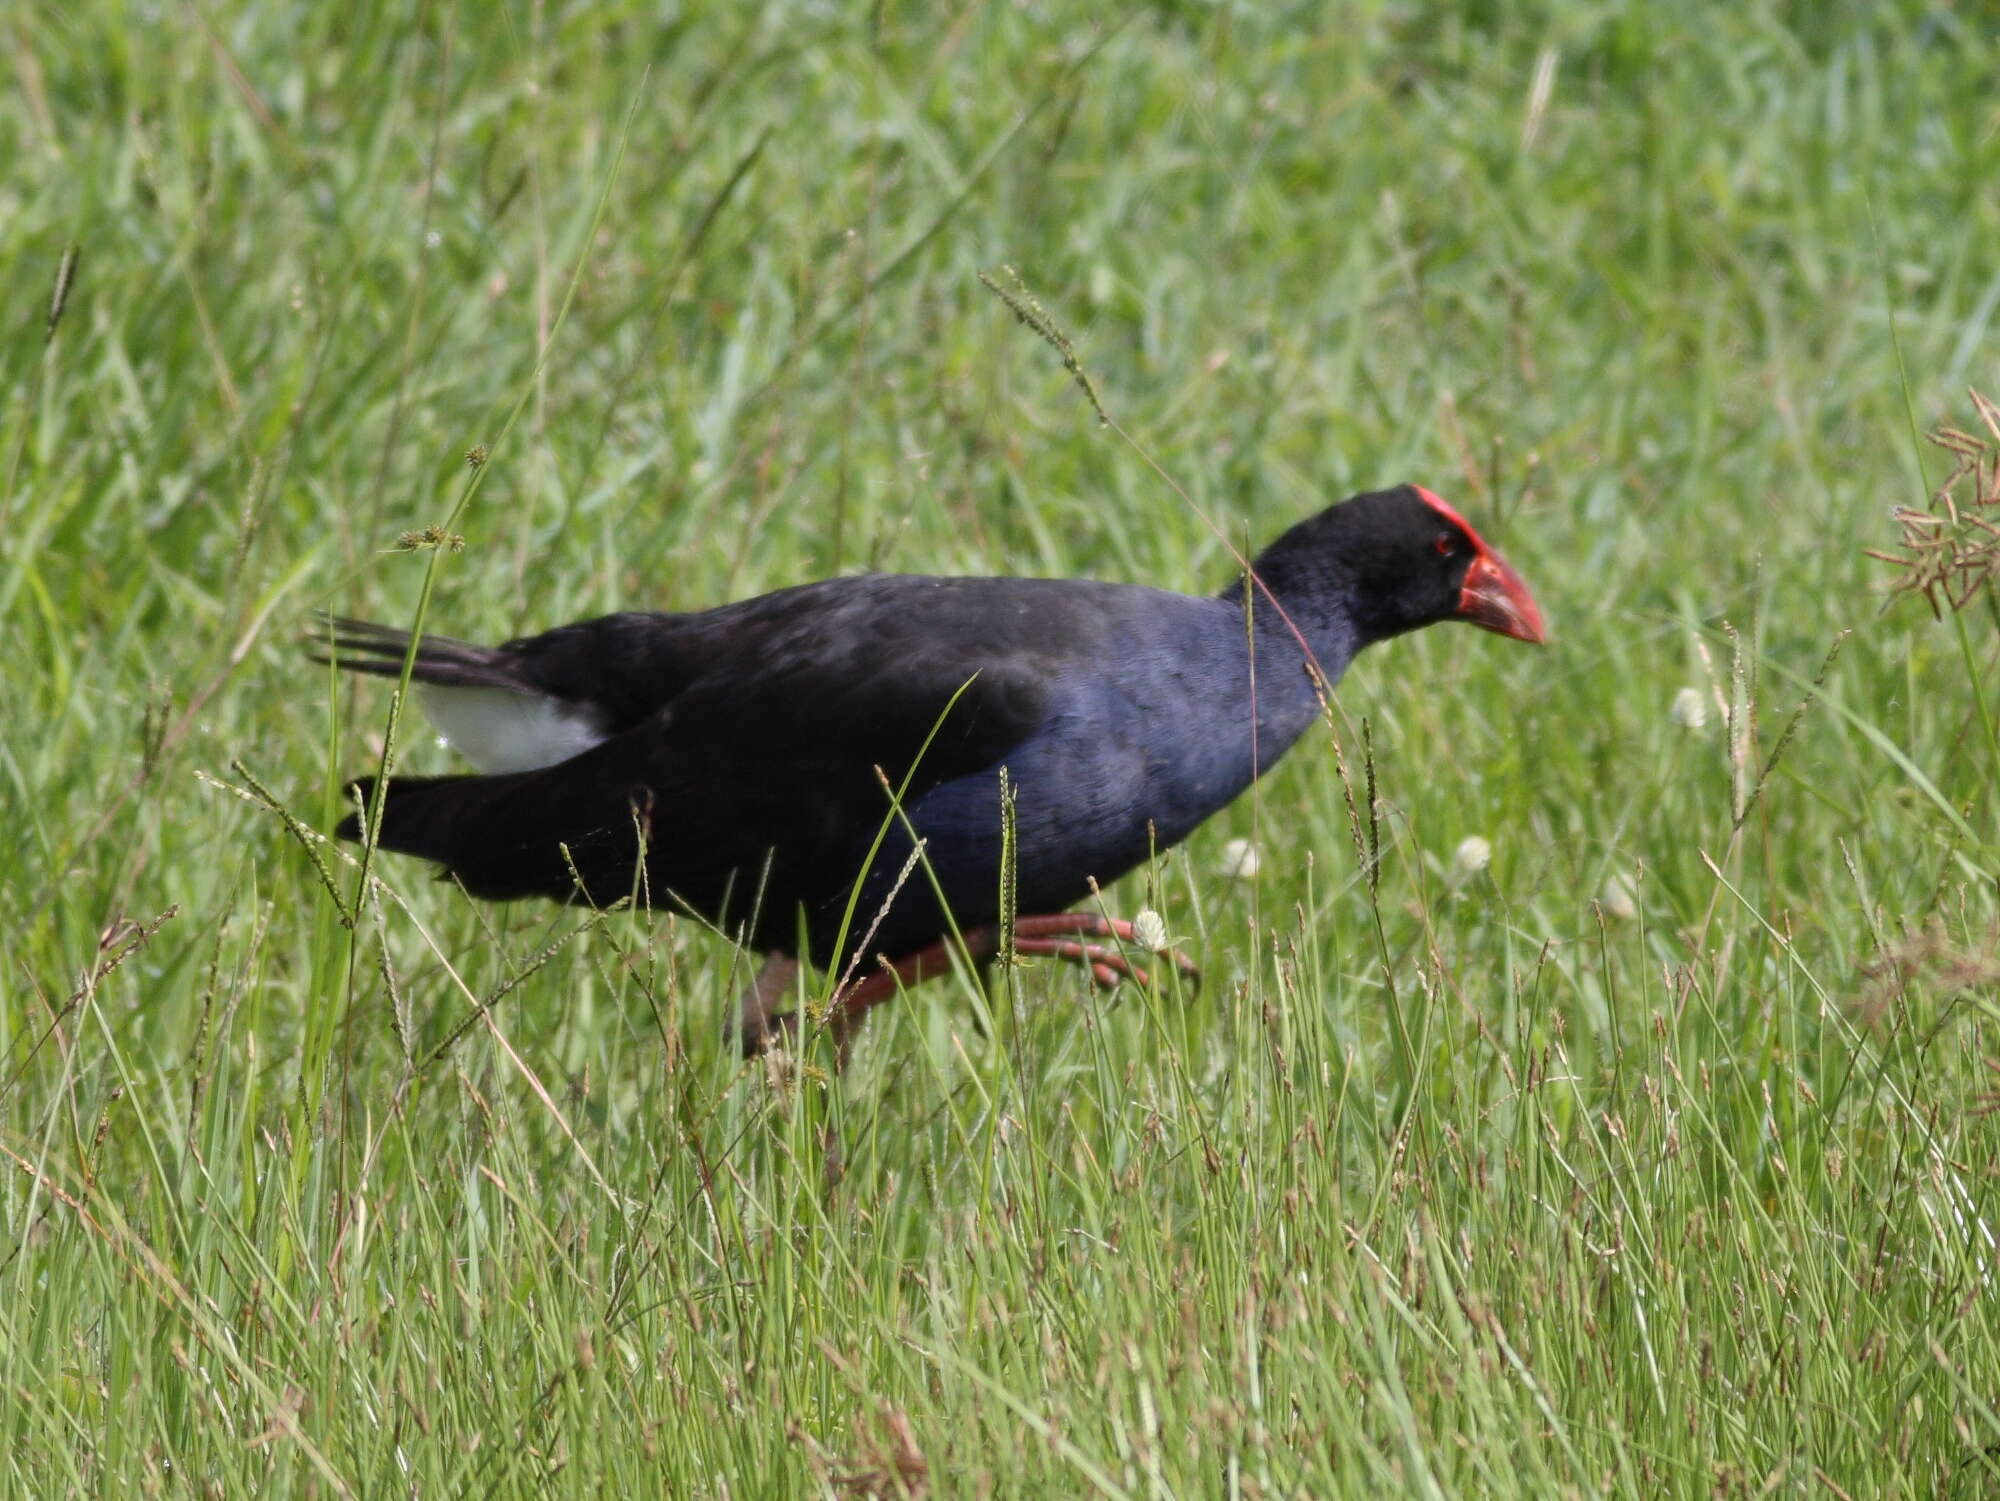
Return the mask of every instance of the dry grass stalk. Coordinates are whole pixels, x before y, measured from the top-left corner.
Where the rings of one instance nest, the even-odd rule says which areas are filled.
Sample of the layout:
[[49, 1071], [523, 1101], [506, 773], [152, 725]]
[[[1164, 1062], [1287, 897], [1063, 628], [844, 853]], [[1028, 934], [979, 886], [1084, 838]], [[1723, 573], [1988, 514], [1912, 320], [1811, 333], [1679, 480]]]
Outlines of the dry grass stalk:
[[1955, 456], [1954, 468], [1933, 495], [1930, 510], [1899, 506], [1892, 513], [1901, 531], [1899, 552], [1868, 549], [1867, 554], [1899, 570], [1891, 594], [1920, 593], [1939, 619], [1945, 606], [1955, 612], [1963, 610], [1984, 586], [2000, 578], [2000, 406], [1974, 389], [1969, 394], [1988, 437], [1944, 425], [1927, 436], [1930, 442]]
[[2000, 928], [1996, 928], [1981, 941], [1965, 942], [1952, 939], [1939, 924], [1935, 924], [1886, 943], [1879, 955], [1862, 969], [1866, 984], [1855, 1006], [1856, 1021], [1871, 1029], [1886, 1014], [1894, 1000], [1912, 985], [1920, 982], [1939, 997], [1983, 992], [2000, 985]]

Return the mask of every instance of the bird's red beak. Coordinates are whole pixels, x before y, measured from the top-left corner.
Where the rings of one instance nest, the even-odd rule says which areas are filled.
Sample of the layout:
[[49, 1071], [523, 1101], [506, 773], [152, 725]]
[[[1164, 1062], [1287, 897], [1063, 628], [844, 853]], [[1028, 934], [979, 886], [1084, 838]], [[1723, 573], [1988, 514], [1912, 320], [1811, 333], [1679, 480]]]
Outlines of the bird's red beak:
[[1465, 576], [1456, 617], [1490, 631], [1538, 645], [1545, 640], [1544, 624], [1539, 608], [1519, 574], [1493, 551], [1451, 506], [1428, 490], [1414, 486], [1423, 500], [1465, 532], [1476, 552]]
[[1540, 644], [1546, 639], [1540, 610], [1522, 579], [1503, 559], [1482, 546], [1467, 571], [1459, 602], [1458, 617], [1480, 627], [1531, 643]]

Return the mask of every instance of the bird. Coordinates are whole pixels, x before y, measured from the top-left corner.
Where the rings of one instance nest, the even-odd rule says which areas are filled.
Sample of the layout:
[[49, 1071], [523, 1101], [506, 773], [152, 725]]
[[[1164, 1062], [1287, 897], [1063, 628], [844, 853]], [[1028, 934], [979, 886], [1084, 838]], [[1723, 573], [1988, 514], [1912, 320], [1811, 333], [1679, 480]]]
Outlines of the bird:
[[[703, 610], [617, 612], [487, 647], [396, 627], [325, 616], [310, 642], [316, 661], [399, 679], [407, 657], [425, 715], [475, 773], [391, 778], [379, 802], [379, 848], [431, 861], [475, 899], [613, 903], [626, 896], [691, 912], [766, 958], [737, 1022], [746, 1055], [778, 1042], [798, 1021], [776, 1009], [802, 962], [843, 975], [834, 1010], [842, 1056], [866, 1011], [962, 956], [989, 961], [1000, 947], [1075, 960], [1103, 985], [1146, 976], [1124, 953], [1131, 924], [1072, 907], [1192, 832], [1271, 767], [1322, 714], [1323, 698], [1361, 650], [1434, 623], [1457, 620], [1532, 644], [1545, 640], [1543, 615], [1524, 581], [1455, 509], [1429, 489], [1410, 484], [1350, 497], [1290, 526], [1219, 593], [1200, 597], [1132, 583], [1056, 578], [863, 574], [830, 578]], [[360, 776], [338, 836], [363, 840], [376, 779]]]

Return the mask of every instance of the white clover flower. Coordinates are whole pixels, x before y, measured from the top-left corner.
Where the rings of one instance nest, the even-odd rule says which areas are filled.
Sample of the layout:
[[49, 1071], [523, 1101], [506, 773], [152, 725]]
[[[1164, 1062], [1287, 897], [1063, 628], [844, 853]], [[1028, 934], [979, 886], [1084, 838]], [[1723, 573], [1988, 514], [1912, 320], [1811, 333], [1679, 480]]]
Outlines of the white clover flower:
[[1690, 731], [1702, 730], [1707, 721], [1707, 711], [1705, 699], [1699, 690], [1693, 687], [1681, 687], [1673, 698], [1669, 713], [1673, 723]]
[[427, 249], [437, 249], [442, 243], [442, 236], [440, 231], [433, 229], [426, 232], [424, 238], [424, 244]]
[[1638, 912], [1635, 887], [1631, 878], [1620, 871], [1608, 876], [1599, 897], [1599, 907], [1604, 914], [1615, 919], [1628, 920], [1637, 916]]
[[1462, 840], [1454, 852], [1451, 861], [1451, 874], [1454, 882], [1461, 882], [1486, 870], [1490, 864], [1493, 848], [1488, 840], [1478, 835], [1471, 835]]
[[1166, 922], [1160, 913], [1150, 908], [1145, 908], [1136, 912], [1131, 922], [1133, 940], [1136, 945], [1153, 953], [1165, 952], [1170, 943]]
[[1226, 878], [1246, 881], [1254, 879], [1261, 869], [1261, 855], [1255, 844], [1250, 840], [1238, 838], [1229, 840], [1224, 846], [1217, 867], [1218, 873]]

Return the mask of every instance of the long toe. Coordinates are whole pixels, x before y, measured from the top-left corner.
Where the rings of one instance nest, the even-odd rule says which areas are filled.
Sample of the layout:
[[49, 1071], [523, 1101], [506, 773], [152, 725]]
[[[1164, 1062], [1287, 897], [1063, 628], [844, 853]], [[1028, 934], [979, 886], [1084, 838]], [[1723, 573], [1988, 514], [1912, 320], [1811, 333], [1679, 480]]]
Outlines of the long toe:
[[[1154, 952], [1137, 941], [1130, 922], [1085, 912], [1022, 915], [1014, 924], [1014, 953], [1024, 956], [1056, 958], [1081, 965], [1094, 983], [1107, 990], [1127, 981], [1143, 988], [1152, 984], [1152, 974], [1116, 944], [1170, 964], [1191, 984], [1199, 984], [1199, 966], [1176, 949]], [[867, 1012], [912, 986], [951, 971], [956, 944], [940, 941], [853, 977], [840, 992], [828, 1019], [844, 1054]], [[799, 1020], [792, 1012], [769, 1016], [761, 1032], [750, 1025], [760, 1003], [768, 1005], [778, 994], [776, 959], [745, 995], [743, 1037], [745, 1056], [752, 1056], [797, 1031]], [[963, 935], [963, 957], [982, 967], [996, 955], [999, 935], [991, 925], [968, 929]], [[792, 973], [783, 971], [783, 984], [789, 988]]]
[[1017, 954], [1030, 957], [1050, 957], [1076, 962], [1084, 966], [1099, 985], [1107, 989], [1114, 988], [1124, 979], [1143, 987], [1150, 985], [1150, 977], [1146, 971], [1126, 958], [1120, 951], [1105, 945], [1071, 938], [1045, 938], [1016, 939], [1015, 950]]
[[1055, 913], [1019, 917], [1015, 924], [1015, 952], [1030, 955], [1040, 954], [1079, 960], [1102, 966], [1142, 986], [1151, 982], [1145, 970], [1104, 944], [1077, 941], [1108, 938], [1151, 955], [1154, 959], [1171, 964], [1191, 985], [1200, 985], [1199, 965], [1178, 949], [1152, 950], [1138, 940], [1130, 921], [1089, 913]]
[[799, 1014], [792, 1009], [766, 1016], [757, 1028], [743, 1027], [739, 1033], [741, 1056], [747, 1060], [756, 1058], [774, 1049], [790, 1047], [794, 1044], [799, 1030]]
[[739, 997], [737, 1031], [744, 1058], [756, 1057], [781, 1040], [781, 1032], [796, 1032], [797, 1020], [793, 1011], [778, 1011], [779, 1003], [790, 997], [796, 981], [798, 961], [787, 955], [775, 952], [766, 955], [763, 964]]

